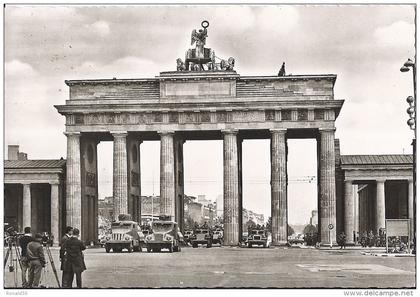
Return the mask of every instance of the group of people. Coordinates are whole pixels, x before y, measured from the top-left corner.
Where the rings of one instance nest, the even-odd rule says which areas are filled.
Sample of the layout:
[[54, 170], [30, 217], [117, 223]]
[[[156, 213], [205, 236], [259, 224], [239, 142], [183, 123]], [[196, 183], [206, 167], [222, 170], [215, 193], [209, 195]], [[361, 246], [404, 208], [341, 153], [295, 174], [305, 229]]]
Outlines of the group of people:
[[[21, 250], [22, 285], [23, 288], [37, 288], [40, 286], [40, 282], [43, 269], [47, 263], [45, 257], [43, 245], [44, 242], [42, 234], [36, 233], [33, 237], [30, 227], [25, 227], [23, 235], [19, 237], [19, 243]], [[76, 284], [78, 288], [82, 288], [82, 273], [86, 268], [83, 252], [86, 248], [85, 244], [78, 238], [80, 233], [79, 229], [68, 226], [62, 239], [60, 245], [60, 256], [62, 275], [62, 288], [71, 288], [73, 283], [74, 275], [76, 275]]]

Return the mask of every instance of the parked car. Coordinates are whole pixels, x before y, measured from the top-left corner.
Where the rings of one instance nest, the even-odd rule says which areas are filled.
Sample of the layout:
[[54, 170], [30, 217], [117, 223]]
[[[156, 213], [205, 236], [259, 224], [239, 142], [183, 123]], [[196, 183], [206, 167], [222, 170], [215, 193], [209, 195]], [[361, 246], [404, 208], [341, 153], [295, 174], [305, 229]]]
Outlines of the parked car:
[[146, 236], [145, 240], [147, 252], [159, 252], [163, 249], [168, 249], [170, 253], [175, 252], [180, 252], [181, 250], [180, 242], [183, 240], [183, 237], [176, 222], [159, 220], [152, 223], [151, 230], [152, 233]]
[[139, 226], [137, 222], [131, 221], [116, 221], [111, 224], [111, 233], [106, 236], [105, 250], [108, 254], [111, 250], [114, 252], [121, 252], [124, 248], [130, 253], [134, 251], [141, 251], [140, 241], [142, 240], [143, 235]]

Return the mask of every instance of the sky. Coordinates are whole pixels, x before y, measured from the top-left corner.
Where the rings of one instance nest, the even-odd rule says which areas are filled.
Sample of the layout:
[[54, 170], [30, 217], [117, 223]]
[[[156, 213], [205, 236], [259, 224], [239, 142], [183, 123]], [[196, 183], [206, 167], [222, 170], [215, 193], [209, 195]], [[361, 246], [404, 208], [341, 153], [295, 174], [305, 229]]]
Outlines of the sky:
[[[241, 75], [276, 75], [284, 61], [287, 74], [338, 74], [334, 92], [336, 99], [344, 99], [345, 103], [336, 122], [336, 138], [340, 138], [341, 154], [395, 154], [411, 152], [412, 131], [408, 128], [405, 97], [412, 94], [412, 73], [402, 73], [398, 70], [406, 60], [414, 57], [414, 7], [407, 5], [342, 5], [210, 6], [199, 5], [145, 6], [87, 6], [63, 5], [49, 6], [5, 5], [5, 145], [16, 144], [33, 159], [49, 159], [66, 157], [65, 120], [52, 105], [63, 104], [68, 97], [67, 79], [122, 78], [156, 77], [162, 71], [175, 70], [177, 57], [183, 57], [190, 44], [191, 30], [200, 28], [201, 20], [209, 20], [207, 47], [211, 47], [219, 58], [235, 57], [235, 70]], [[302, 224], [308, 222], [311, 210], [316, 208], [316, 183], [301, 182], [304, 177], [316, 175], [316, 146], [314, 140], [300, 141], [289, 141], [289, 157], [288, 170], [291, 180], [288, 193], [290, 224]], [[184, 144], [185, 164], [186, 194], [193, 195], [204, 194], [213, 201], [223, 192], [222, 141], [191, 141]], [[268, 140], [244, 141], [244, 206], [268, 217], [270, 213], [270, 169]], [[142, 165], [142, 194], [149, 195], [159, 193], [159, 142], [145, 142], [141, 145]], [[107, 160], [112, 157], [112, 143], [105, 142], [98, 145], [99, 159], [100, 197], [112, 195], [112, 169]]]

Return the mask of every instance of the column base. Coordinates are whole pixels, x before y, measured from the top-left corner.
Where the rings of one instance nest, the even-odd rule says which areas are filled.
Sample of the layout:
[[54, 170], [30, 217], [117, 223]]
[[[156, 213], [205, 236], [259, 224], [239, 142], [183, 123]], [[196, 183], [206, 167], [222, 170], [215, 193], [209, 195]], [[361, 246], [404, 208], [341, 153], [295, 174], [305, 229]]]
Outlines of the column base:
[[280, 241], [278, 242], [273, 242], [272, 241], [271, 246], [278, 246], [280, 247], [289, 246], [289, 245], [288, 241]]
[[[331, 245], [331, 244], [329, 241], [328, 243], [324, 242], [325, 243], [320, 243], [320, 245], [318, 246], [323, 247], [330, 247]], [[338, 246], [337, 242], [333, 241], [332, 243], [332, 247], [336, 247]]]

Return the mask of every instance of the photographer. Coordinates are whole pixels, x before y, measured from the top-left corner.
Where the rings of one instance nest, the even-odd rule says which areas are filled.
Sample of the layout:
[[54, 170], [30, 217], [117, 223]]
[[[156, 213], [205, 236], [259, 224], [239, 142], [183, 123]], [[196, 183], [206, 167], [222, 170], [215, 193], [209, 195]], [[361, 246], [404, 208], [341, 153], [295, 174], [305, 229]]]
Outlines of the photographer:
[[19, 239], [19, 243], [21, 250], [21, 258], [22, 278], [22, 287], [24, 288], [28, 287], [27, 274], [27, 273], [29, 269], [29, 262], [27, 256], [27, 248], [28, 244], [34, 240], [31, 233], [31, 228], [29, 227], [25, 227], [24, 230], [24, 235], [20, 236]]
[[43, 238], [41, 234], [37, 233], [35, 236], [34, 241], [30, 242], [27, 246], [27, 256], [29, 263], [29, 276], [28, 287], [37, 288], [39, 285], [42, 269], [46, 264], [43, 248], [42, 242], [42, 238]]

